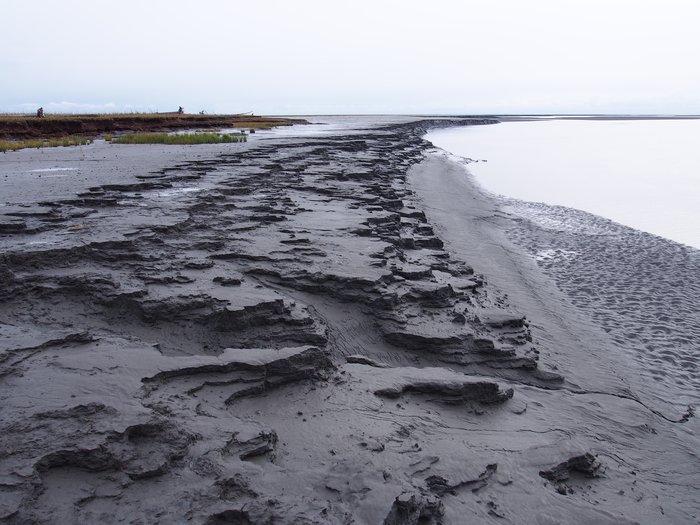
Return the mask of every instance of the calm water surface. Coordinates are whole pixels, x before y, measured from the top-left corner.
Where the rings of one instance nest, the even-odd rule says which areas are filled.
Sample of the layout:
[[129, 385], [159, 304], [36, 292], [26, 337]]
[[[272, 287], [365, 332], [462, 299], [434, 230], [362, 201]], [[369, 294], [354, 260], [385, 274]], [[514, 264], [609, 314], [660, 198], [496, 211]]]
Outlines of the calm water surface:
[[597, 121], [544, 120], [532, 122], [507, 122], [495, 125], [436, 130], [428, 134], [427, 139], [436, 146], [459, 156], [480, 161], [469, 165], [469, 169], [488, 191], [518, 199], [577, 208], [608, 218], [625, 225], [695, 247], [700, 249], [700, 120], [657, 120]]
[[300, 115], [294, 117], [307, 120], [310, 124], [274, 128], [270, 130], [260, 130], [248, 139], [253, 140], [271, 138], [298, 137], [314, 137], [341, 134], [362, 134], [367, 129], [385, 125], [416, 121], [415, 117], [396, 115], [359, 115], [337, 116], [306, 116]]

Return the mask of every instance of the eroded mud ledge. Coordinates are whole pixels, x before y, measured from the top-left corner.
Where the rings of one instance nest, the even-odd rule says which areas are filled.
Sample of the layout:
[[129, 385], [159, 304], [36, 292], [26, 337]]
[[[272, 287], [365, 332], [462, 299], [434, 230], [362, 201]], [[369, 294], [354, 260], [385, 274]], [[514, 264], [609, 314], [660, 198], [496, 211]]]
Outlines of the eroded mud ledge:
[[[600, 380], [600, 391], [587, 391], [564, 354], [558, 371], [540, 362], [540, 352], [557, 353], [546, 325], [531, 331], [526, 311], [513, 309], [507, 296], [444, 244], [407, 181], [409, 171], [425, 165], [429, 145], [420, 138], [427, 126], [447, 123], [423, 122], [375, 129], [359, 135], [265, 141], [196, 160], [78, 190], [72, 198], [46, 201], [38, 188], [35, 203], [5, 208], [0, 223], [2, 237], [0, 329], [0, 440], [0, 520], [9, 523], [349, 523], [396, 524], [485, 522], [538, 523], [546, 522], [605, 523], [688, 521], [698, 511], [692, 502], [693, 462], [681, 467], [686, 450], [677, 436], [683, 432], [621, 393], [618, 380]], [[665, 448], [672, 470], [661, 457], [645, 458]]]

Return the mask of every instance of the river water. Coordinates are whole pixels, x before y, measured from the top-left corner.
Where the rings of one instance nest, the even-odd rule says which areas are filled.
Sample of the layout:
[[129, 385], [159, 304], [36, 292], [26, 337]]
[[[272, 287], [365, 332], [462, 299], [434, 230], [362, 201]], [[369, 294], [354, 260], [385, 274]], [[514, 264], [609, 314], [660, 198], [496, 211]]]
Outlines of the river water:
[[543, 120], [505, 122], [494, 125], [434, 130], [426, 138], [436, 146], [458, 156], [477, 161], [469, 164], [468, 168], [488, 191], [520, 200], [565, 206], [586, 211], [628, 226], [700, 249], [700, 120], [582, 120], [544, 119]]

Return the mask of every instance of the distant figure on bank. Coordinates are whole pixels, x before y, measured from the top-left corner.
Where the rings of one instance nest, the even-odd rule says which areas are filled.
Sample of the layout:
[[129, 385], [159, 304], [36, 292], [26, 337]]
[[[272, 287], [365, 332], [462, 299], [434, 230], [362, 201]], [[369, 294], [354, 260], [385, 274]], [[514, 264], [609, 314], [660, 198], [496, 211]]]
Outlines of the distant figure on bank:
[[179, 108], [177, 112], [179, 114], [184, 114], [184, 110], [182, 106], [179, 106]]
[[44, 118], [44, 111], [43, 107], [41, 107], [37, 110], [36, 117], [39, 118]]

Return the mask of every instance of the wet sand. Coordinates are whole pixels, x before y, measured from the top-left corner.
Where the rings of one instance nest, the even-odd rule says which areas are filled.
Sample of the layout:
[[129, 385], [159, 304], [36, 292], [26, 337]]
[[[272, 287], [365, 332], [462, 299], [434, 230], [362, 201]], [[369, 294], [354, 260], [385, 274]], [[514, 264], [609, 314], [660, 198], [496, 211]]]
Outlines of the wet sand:
[[[700, 510], [693, 486], [698, 484], [697, 424], [682, 402], [655, 403], [653, 393], [663, 392], [644, 381], [644, 364], [615, 349], [605, 323], [572, 301], [571, 291], [524, 249], [529, 239], [511, 211], [476, 188], [459, 164], [437, 152], [421, 137], [430, 126], [458, 124], [444, 120], [389, 126], [347, 135], [277, 139], [197, 148], [99, 145], [61, 150], [39, 159], [35, 153], [15, 152], [0, 158], [0, 175], [24, 180], [3, 189], [0, 211], [1, 258], [0, 351], [0, 521], [7, 523], [383, 523], [387, 525], [430, 523], [696, 523]], [[82, 165], [80, 172], [33, 170], [69, 168]]]

